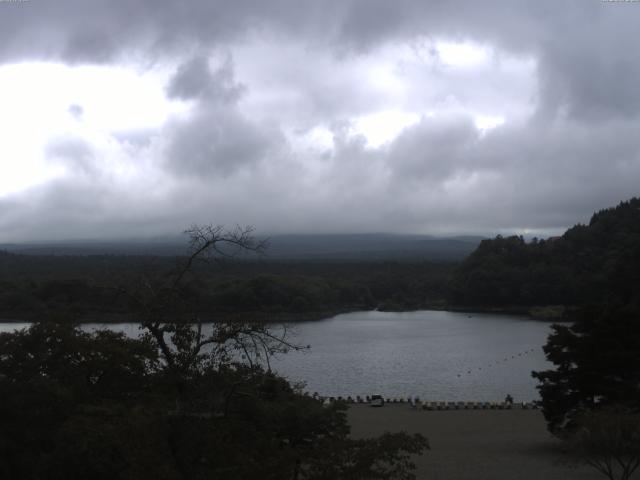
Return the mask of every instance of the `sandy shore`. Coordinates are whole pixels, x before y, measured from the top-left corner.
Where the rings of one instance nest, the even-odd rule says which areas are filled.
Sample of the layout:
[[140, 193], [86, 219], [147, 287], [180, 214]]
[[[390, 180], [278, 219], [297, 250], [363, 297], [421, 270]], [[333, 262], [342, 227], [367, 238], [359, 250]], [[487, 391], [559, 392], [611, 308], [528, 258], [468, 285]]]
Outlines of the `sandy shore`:
[[474, 410], [432, 411], [414, 410], [406, 404], [388, 404], [381, 408], [374, 408], [364, 405], [352, 405], [349, 411], [349, 419], [354, 437], [365, 437], [379, 435], [385, 431], [394, 432], [403, 430], [412, 433], [421, 433], [429, 439], [431, 449], [416, 459], [418, 479], [441, 480], [532, 480], [560, 479], [565, 480], [594, 480], [606, 478], [590, 467], [572, 462], [562, 450], [562, 445], [548, 433], [541, 412], [537, 410]]

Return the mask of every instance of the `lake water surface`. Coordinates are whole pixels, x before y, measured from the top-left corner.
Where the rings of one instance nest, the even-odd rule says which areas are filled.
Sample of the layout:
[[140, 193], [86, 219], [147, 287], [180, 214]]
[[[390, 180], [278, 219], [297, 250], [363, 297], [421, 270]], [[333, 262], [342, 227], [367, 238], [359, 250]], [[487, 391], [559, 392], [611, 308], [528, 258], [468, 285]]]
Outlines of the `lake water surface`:
[[[427, 311], [393, 313], [372, 311], [343, 314], [323, 320], [288, 324], [294, 343], [311, 346], [310, 350], [282, 355], [272, 362], [272, 367], [292, 381], [304, 381], [308, 391], [328, 396], [369, 395], [377, 392], [387, 397], [414, 396], [433, 401], [499, 401], [509, 392], [517, 401], [539, 399], [530, 371], [550, 368], [544, 357], [542, 349], [550, 330], [549, 324], [520, 316]], [[139, 333], [136, 323], [107, 325], [89, 324], [87, 328], [105, 327], [123, 331], [133, 336]], [[14, 330], [28, 324], [0, 324], [0, 331]]]

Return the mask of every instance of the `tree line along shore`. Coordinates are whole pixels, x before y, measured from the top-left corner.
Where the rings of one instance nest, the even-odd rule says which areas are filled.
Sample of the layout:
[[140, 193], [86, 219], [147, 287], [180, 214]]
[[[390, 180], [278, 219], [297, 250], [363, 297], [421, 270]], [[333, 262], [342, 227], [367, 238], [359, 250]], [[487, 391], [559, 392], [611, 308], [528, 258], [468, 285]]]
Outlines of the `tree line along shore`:
[[[474, 312], [515, 313], [553, 320], [571, 320], [576, 308], [592, 303], [621, 301], [630, 296], [636, 298], [640, 290], [637, 269], [640, 245], [637, 221], [639, 199], [633, 199], [616, 207], [595, 213], [587, 225], [576, 225], [557, 238], [528, 240], [515, 236], [483, 240], [471, 255], [459, 262], [401, 261], [304, 261], [228, 260], [194, 265], [194, 275], [188, 286], [192, 310], [201, 317], [214, 319], [221, 315], [240, 314], [265, 319], [286, 320], [324, 318], [333, 314], [357, 310], [402, 311], [424, 309], [443, 309]], [[141, 277], [150, 278], [170, 274], [185, 257], [106, 255], [67, 256], [14, 254], [0, 251], [0, 316], [7, 319], [31, 320], [57, 316], [84, 321], [123, 321], [130, 310], [127, 298], [119, 294], [121, 287], [129, 287]]]

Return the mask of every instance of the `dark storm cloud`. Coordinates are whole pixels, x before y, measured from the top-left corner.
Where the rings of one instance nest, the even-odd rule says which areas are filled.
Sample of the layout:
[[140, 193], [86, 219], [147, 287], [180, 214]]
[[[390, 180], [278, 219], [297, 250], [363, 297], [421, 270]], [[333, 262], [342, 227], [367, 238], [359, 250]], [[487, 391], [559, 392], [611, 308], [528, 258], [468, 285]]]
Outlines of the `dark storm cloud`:
[[615, 15], [608, 13], [614, 9], [605, 4], [606, 9], [601, 16], [579, 15], [577, 21], [581, 24], [590, 27], [580, 31], [567, 25], [558, 24], [558, 30], [567, 32], [565, 36], [546, 40], [541, 51], [541, 70], [543, 107], [557, 114], [563, 112], [579, 120], [593, 121], [597, 122], [607, 118], [620, 116], [632, 118], [640, 114], [640, 96], [637, 91], [637, 86], [640, 81], [640, 50], [628, 47], [637, 41], [637, 35], [634, 31], [638, 24], [638, 13], [630, 12], [626, 15]]
[[635, 87], [640, 79], [640, 51], [635, 48], [638, 11], [637, 5], [595, 0], [570, 0], [559, 3], [555, 1], [498, 0], [490, 2], [467, 2], [400, 0], [394, 3], [383, 0], [330, 0], [323, 2], [307, 2], [284, 0], [267, 2], [243, 0], [232, 2], [201, 0], [182, 2], [175, 0], [137, 0], [116, 5], [110, 1], [63, 0], [0, 4], [0, 55], [8, 61], [28, 58], [65, 60], [71, 62], [109, 62], [124, 54], [161, 56], [178, 55], [185, 49], [205, 46], [214, 47], [242, 38], [248, 31], [274, 30], [290, 36], [291, 40], [312, 45], [330, 45], [335, 52], [348, 56], [363, 50], [370, 50], [390, 40], [404, 41], [419, 35], [486, 42], [516, 53], [539, 57], [542, 82], [543, 104], [552, 109], [565, 108], [570, 114], [591, 119], [607, 114], [636, 115], [640, 108], [640, 100]]
[[[467, 39], [490, 43], [519, 54], [538, 56], [540, 63], [542, 103], [549, 109], [563, 108], [572, 115], [592, 119], [605, 115], [636, 115], [640, 108], [636, 87], [640, 79], [640, 50], [635, 49], [638, 5], [590, 0], [550, 1], [500, 0], [489, 2], [462, 2], [401, 0], [397, 2], [382, 0], [353, 0], [314, 2], [283, 0], [271, 2], [244, 1], [230, 2], [197, 0], [188, 2], [173, 0], [138, 0], [115, 6], [111, 1], [62, 0], [0, 5], [0, 54], [7, 60], [31, 58], [50, 58], [78, 62], [109, 62], [125, 53], [141, 52], [155, 56], [178, 55], [185, 47], [216, 46], [241, 38], [250, 30], [271, 29], [290, 36], [292, 40], [314, 45], [330, 44], [336, 52], [344, 54], [371, 49], [391, 39], [403, 41], [419, 35]], [[190, 68], [199, 68], [196, 62]]]
[[458, 172], [483, 168], [484, 167], [473, 163], [474, 154], [480, 146], [478, 139], [479, 134], [471, 119], [458, 117], [442, 120], [437, 120], [433, 118], [424, 118], [417, 124], [407, 128], [390, 146], [387, 162], [400, 182], [423, 182], [438, 183], [452, 177]]
[[481, 154], [498, 162], [500, 174], [509, 187], [503, 187], [502, 191], [519, 213], [536, 223], [560, 228], [567, 224], [566, 218], [572, 216], [578, 221], [588, 221], [591, 212], [638, 194], [638, 179], [640, 175], [640, 146], [637, 141], [636, 129], [632, 123], [617, 120], [605, 123], [596, 129], [592, 125], [565, 121], [558, 124], [530, 126], [516, 130], [507, 128], [501, 131], [495, 131], [487, 140], [487, 144]]
[[167, 214], [171, 206], [169, 201], [149, 202], [151, 191], [145, 191], [142, 186], [114, 191], [112, 185], [86, 177], [69, 180], [56, 180], [45, 185], [39, 186], [0, 202], [0, 222], [3, 226], [3, 240], [8, 241], [33, 241], [66, 240], [73, 238], [130, 238], [134, 236], [155, 235], [168, 232], [177, 233], [182, 229], [176, 229], [176, 225], [187, 226], [172, 214]]
[[408, 0], [390, 3], [383, 0], [376, 0], [371, 2], [351, 1], [340, 32], [341, 43], [365, 49], [391, 38], [403, 39], [414, 35], [443, 36], [460, 40], [469, 39], [495, 45], [504, 50], [537, 57], [540, 68], [542, 105], [552, 114], [564, 111], [580, 119], [595, 120], [611, 115], [636, 116], [640, 111], [640, 98], [636, 86], [640, 81], [640, 50], [632, 47], [637, 41], [637, 29], [640, 13], [638, 5], [611, 2], [574, 0], [565, 2], [508, 0], [487, 2], [449, 2], [445, 1], [423, 2]]
[[323, 9], [288, 0], [267, 2], [244, 0], [229, 2], [222, 0], [195, 0], [188, 2], [176, 0], [133, 0], [117, 4], [108, 0], [97, 0], [89, 2], [82, 0], [43, 0], [36, 2], [24, 2], [20, 5], [3, 2], [0, 20], [0, 51], [3, 57], [9, 60], [29, 58], [62, 60], [74, 63], [110, 62], [126, 51], [141, 49], [153, 55], [177, 55], [185, 48], [201, 45], [213, 45], [243, 36], [249, 28], [264, 25], [296, 25], [299, 16], [310, 16], [313, 11]]
[[167, 151], [168, 166], [174, 173], [201, 176], [220, 175], [227, 176], [236, 171], [261, 161], [279, 138], [266, 128], [262, 128], [244, 116], [236, 104], [245, 88], [241, 85], [235, 82], [231, 57], [226, 58], [221, 66], [213, 71], [209, 67], [208, 60], [203, 57], [195, 57], [180, 65], [167, 86], [167, 92], [170, 97], [196, 101], [196, 105], [189, 118], [169, 123], [165, 128], [169, 144]]
[[[587, 221], [591, 212], [639, 193], [640, 161], [637, 133], [640, 116], [640, 50], [636, 48], [640, 3], [591, 0], [497, 0], [489, 2], [433, 0], [358, 0], [296, 1], [133, 0], [119, 4], [102, 0], [0, 2], [0, 61], [47, 60], [64, 62], [147, 66], [168, 61], [177, 67], [166, 85], [166, 97], [190, 104], [189, 114], [173, 117], [156, 130], [113, 133], [113, 139], [136, 161], [139, 156], [152, 166], [149, 174], [116, 187], [100, 175], [95, 148], [78, 137], [52, 140], [45, 153], [51, 161], [84, 174], [77, 178], [53, 182], [2, 200], [27, 216], [2, 212], [0, 223], [17, 236], [36, 231], [39, 218], [47, 218], [74, 233], [97, 231], [93, 222], [120, 233], [137, 224], [144, 233], [163, 228], [176, 232], [192, 221], [210, 221], [210, 205], [216, 205], [216, 221], [250, 223], [265, 231], [331, 231], [480, 232], [562, 229], [578, 221]], [[408, 83], [406, 92], [387, 100], [375, 74], [366, 79], [356, 65], [375, 61], [384, 53], [393, 62], [391, 46], [416, 44], [432, 42], [419, 66], [396, 65]], [[423, 116], [387, 144], [374, 148], [353, 127], [360, 116], [395, 108], [409, 108], [416, 103]], [[490, 51], [491, 61], [480, 70], [450, 69], [433, 45], [436, 40], [477, 43]], [[483, 132], [476, 128], [476, 118], [462, 107], [470, 102], [484, 112], [505, 116], [505, 125]], [[294, 142], [318, 128], [333, 138], [313, 150]], [[518, 73], [493, 74], [506, 57], [531, 65]], [[81, 121], [83, 111], [70, 106], [69, 113]], [[89, 221], [84, 207], [100, 214]], [[426, 115], [430, 105], [444, 114]], [[244, 51], [242, 66], [233, 62]], [[92, 228], [76, 226], [87, 221]]]
[[210, 88], [213, 81], [213, 76], [210, 71], [207, 58], [203, 57], [195, 57], [180, 66], [172, 78], [167, 88], [168, 95], [172, 98], [178, 98], [187, 100], [199, 97]]
[[212, 72], [209, 65], [208, 60], [205, 56], [196, 56], [180, 65], [171, 79], [167, 88], [167, 93], [170, 98], [176, 98], [184, 100], [189, 100], [201, 98], [213, 103], [233, 103], [239, 99], [244, 89], [243, 85], [234, 82], [233, 64], [231, 58], [227, 57], [222, 65]]
[[190, 175], [228, 175], [262, 160], [270, 148], [272, 140], [267, 133], [232, 109], [208, 108], [200, 110], [186, 121], [180, 121], [169, 125], [167, 135], [170, 139], [167, 155], [170, 169], [175, 173]]

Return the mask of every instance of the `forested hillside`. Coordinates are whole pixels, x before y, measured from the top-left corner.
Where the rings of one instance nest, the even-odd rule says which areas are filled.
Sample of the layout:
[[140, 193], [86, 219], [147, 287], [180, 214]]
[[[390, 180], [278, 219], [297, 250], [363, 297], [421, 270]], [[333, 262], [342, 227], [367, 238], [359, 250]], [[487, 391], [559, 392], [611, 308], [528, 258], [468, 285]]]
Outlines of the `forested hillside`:
[[542, 305], [582, 305], [590, 303], [614, 302], [627, 304], [638, 303], [640, 292], [640, 198], [634, 198], [615, 207], [599, 211], [593, 215], [588, 225], [576, 225], [568, 230], [560, 237], [527, 242], [521, 237], [497, 237], [492, 240], [483, 240], [479, 246], [457, 269], [451, 284], [450, 300], [453, 304], [486, 306], [507, 305], [519, 306]]
[[[403, 310], [424, 308], [431, 305], [444, 305], [453, 264], [422, 262], [322, 262], [226, 261], [198, 263], [194, 268], [194, 276], [189, 284], [190, 300], [194, 309], [206, 316], [233, 313], [263, 314], [267, 317], [290, 314], [303, 319], [309, 314], [315, 317], [337, 312], [378, 308], [389, 310]], [[28, 320], [58, 316], [84, 321], [99, 320], [117, 320], [129, 310], [126, 297], [118, 293], [118, 287], [129, 287], [144, 278], [160, 278], [171, 273], [183, 259], [179, 257], [104, 255], [77, 256], [27, 255], [0, 253], [0, 318]]]

